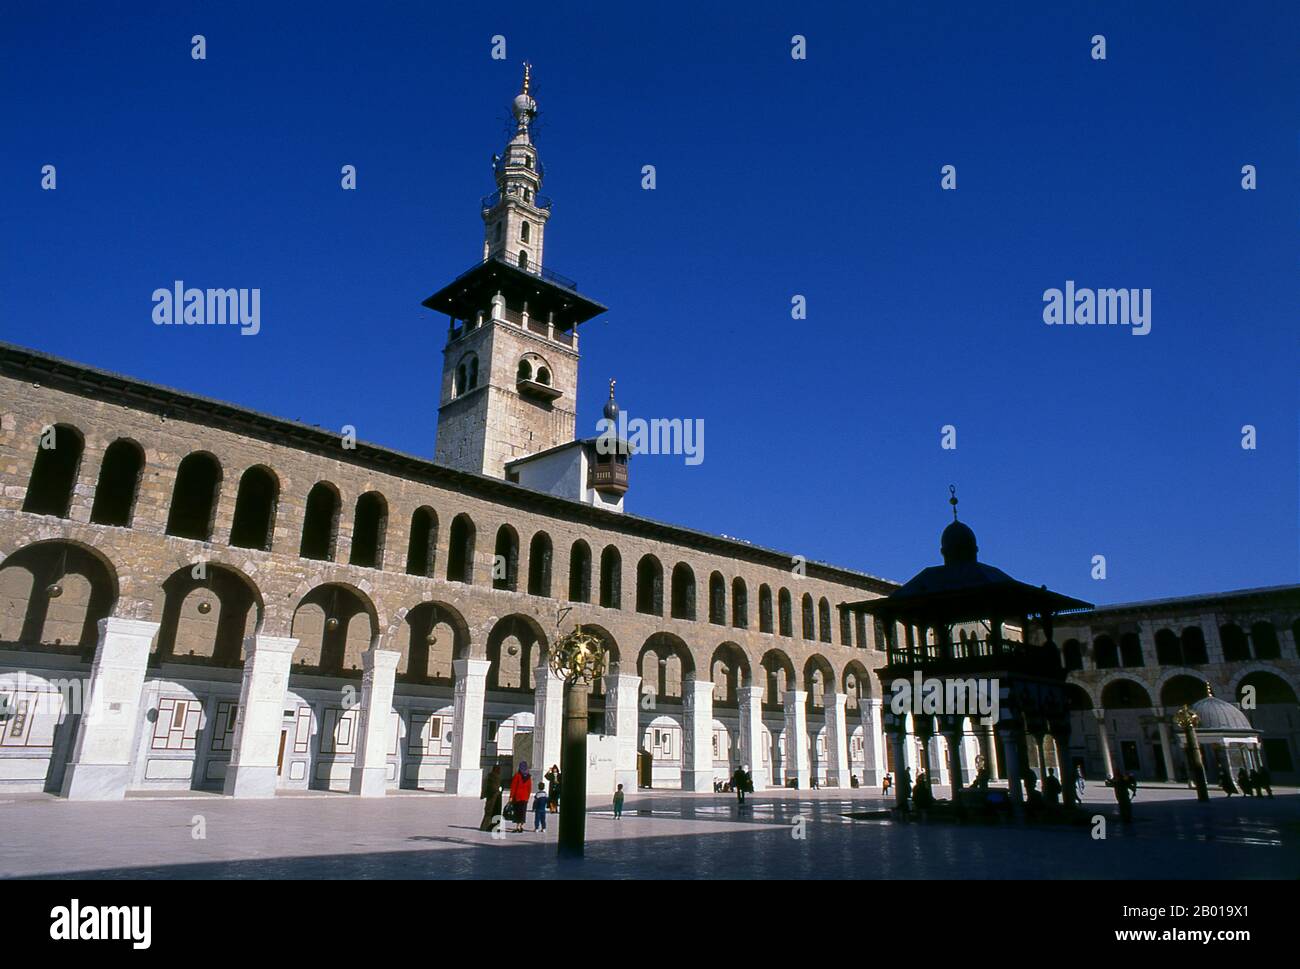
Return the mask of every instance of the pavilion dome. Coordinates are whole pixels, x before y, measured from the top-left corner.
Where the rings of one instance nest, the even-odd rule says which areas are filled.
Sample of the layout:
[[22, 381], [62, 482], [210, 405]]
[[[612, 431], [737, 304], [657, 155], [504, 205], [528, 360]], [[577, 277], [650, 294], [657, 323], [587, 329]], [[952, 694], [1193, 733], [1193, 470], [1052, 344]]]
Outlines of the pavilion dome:
[[941, 552], [946, 565], [976, 562], [978, 549], [976, 537], [972, 529], [960, 521], [955, 520], [944, 529], [941, 538]]
[[1217, 697], [1208, 696], [1191, 704], [1191, 708], [1197, 715], [1199, 719], [1198, 729], [1212, 731], [1255, 731], [1247, 717], [1237, 706]]

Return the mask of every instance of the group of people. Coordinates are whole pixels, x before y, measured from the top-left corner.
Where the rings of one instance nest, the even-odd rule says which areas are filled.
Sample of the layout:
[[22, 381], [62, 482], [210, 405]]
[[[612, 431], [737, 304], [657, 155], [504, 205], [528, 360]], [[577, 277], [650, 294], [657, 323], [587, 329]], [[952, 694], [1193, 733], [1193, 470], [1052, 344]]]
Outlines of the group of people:
[[[507, 786], [503, 781], [500, 765], [495, 765], [484, 779], [480, 795], [485, 805], [480, 831], [492, 832], [499, 822], [510, 822], [513, 826], [510, 830], [516, 833], [524, 831], [529, 809], [530, 799], [535, 831], [547, 831], [547, 815], [558, 812], [562, 790], [562, 776], [558, 766], [553, 764], [533, 791], [533, 780], [527, 761], [521, 761]], [[625, 796], [622, 784], [618, 784], [613, 796], [614, 818], [621, 819]], [[509, 800], [502, 805], [507, 791]]]
[[[484, 779], [480, 796], [485, 802], [484, 814], [480, 826], [481, 831], [493, 831], [499, 820], [513, 824], [512, 832], [522, 832], [528, 815], [530, 799], [534, 822], [534, 831], [545, 831], [547, 815], [558, 811], [562, 787], [562, 778], [557, 764], [552, 766], [533, 790], [533, 780], [527, 761], [521, 761], [508, 784], [503, 783], [500, 765], [495, 765]], [[507, 790], [509, 799], [503, 807], [504, 795]]]
[[1238, 770], [1235, 786], [1231, 775], [1226, 767], [1220, 766], [1219, 775], [1219, 785], [1226, 795], [1230, 797], [1237, 793], [1239, 786], [1242, 793], [1249, 796], [1263, 797], [1267, 791], [1267, 797], [1272, 798], [1271, 777], [1266, 767], [1262, 763], [1259, 767], [1248, 770], [1244, 765]]

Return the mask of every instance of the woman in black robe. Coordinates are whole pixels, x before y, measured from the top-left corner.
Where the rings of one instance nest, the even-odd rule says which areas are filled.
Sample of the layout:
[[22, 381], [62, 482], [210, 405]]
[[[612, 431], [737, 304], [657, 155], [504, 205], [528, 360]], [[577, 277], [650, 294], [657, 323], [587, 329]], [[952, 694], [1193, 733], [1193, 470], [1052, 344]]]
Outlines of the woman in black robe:
[[493, 830], [501, 814], [502, 803], [501, 776], [499, 765], [493, 767], [491, 771], [484, 779], [480, 798], [485, 800], [485, 806], [483, 818], [480, 827], [481, 831], [489, 832]]

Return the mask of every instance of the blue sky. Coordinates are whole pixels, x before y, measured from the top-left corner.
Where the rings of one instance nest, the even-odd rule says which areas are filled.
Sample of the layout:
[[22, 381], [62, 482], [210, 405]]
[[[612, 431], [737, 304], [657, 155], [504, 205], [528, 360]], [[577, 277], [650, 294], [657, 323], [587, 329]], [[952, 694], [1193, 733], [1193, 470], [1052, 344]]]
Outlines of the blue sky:
[[[354, 424], [363, 440], [432, 456], [445, 321], [419, 304], [481, 254], [480, 196], [494, 190], [488, 161], [502, 147], [523, 58], [534, 62], [539, 144], [554, 205], [545, 261], [611, 310], [583, 328], [579, 430], [592, 434], [610, 375], [630, 416], [704, 419], [705, 462], [650, 455], [635, 460], [628, 510], [902, 580], [935, 560], [952, 482], [986, 559], [1020, 577], [1101, 603], [1298, 581], [1296, 316], [1300, 9], [1294, 4], [1026, 3], [953, 5], [902, 2], [861, 5], [566, 4], [561, 12], [500, 2], [472, 12], [426, 4], [6, 4], [0, 50], [6, 121], [0, 136], [0, 338], [325, 428]], [[152, 325], [150, 293], [178, 278], [190, 285], [262, 289], [262, 333]], [[1152, 289], [1152, 331], [1043, 325], [1042, 292], [1070, 279], [1080, 286]], [[341, 165], [357, 165], [358, 191], [340, 190]], [[940, 166], [957, 166], [957, 191], [940, 191]], [[57, 165], [58, 190], [40, 190], [43, 164]], [[1241, 190], [1242, 165], [1258, 166], [1258, 190]], [[1242, 450], [1241, 425], [1257, 426], [1258, 449]], [[190, 58], [191, 35], [207, 37], [207, 60]], [[1094, 554], [1107, 556], [1107, 580], [1089, 578]], [[792, 295], [807, 296], [808, 319], [791, 319]], [[491, 59], [492, 35], [506, 36], [508, 60]], [[792, 35], [807, 37], [807, 60], [790, 58]], [[1106, 61], [1089, 57], [1093, 34], [1106, 36]], [[640, 188], [644, 164], [657, 166], [657, 189]], [[944, 424], [957, 427], [957, 449], [939, 447]]]

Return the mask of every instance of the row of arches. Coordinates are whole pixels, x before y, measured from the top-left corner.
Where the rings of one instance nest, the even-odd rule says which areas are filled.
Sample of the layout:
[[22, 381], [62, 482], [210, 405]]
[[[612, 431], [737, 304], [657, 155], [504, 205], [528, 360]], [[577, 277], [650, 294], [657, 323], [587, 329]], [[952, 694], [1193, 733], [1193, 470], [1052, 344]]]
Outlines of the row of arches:
[[[208, 451], [189, 453], [178, 466], [167, 517], [166, 534], [206, 542], [213, 541], [224, 473], [220, 461]], [[23, 509], [32, 513], [68, 517], [85, 442], [77, 428], [60, 423], [43, 429]], [[137, 442], [125, 438], [114, 441], [106, 450], [93, 500], [91, 522], [128, 528], [132, 526], [146, 454]], [[238, 481], [229, 545], [271, 552], [280, 504], [280, 479], [270, 468], [257, 464], [244, 471]], [[621, 553], [612, 543], [601, 550], [598, 575], [591, 545], [580, 539], [569, 548], [568, 600], [623, 609]], [[385, 495], [372, 489], [356, 498], [346, 563], [370, 569], [401, 569], [400, 552], [388, 549], [390, 511]], [[297, 552], [302, 559], [337, 562], [343, 501], [338, 487], [321, 479], [308, 491]], [[708, 622], [745, 630], [751, 625], [748, 586], [739, 575], [729, 582], [716, 570], [708, 577]], [[412, 513], [404, 562], [405, 573], [433, 578], [440, 523], [435, 509], [422, 505]], [[450, 522], [444, 575], [448, 581], [475, 583], [476, 525], [464, 512]], [[490, 582], [493, 588], [519, 592], [521, 539], [513, 526], [503, 523], [495, 534]], [[665, 569], [656, 555], [647, 552], [636, 564], [635, 611], [648, 615], [665, 616]], [[794, 638], [794, 601], [788, 588], [778, 589], [775, 606], [772, 587], [765, 583], [758, 588], [758, 631]], [[553, 541], [545, 531], [537, 531], [529, 541], [525, 590], [532, 595], [553, 598]], [[696, 577], [690, 565], [678, 561], [669, 576], [667, 615], [692, 622], [697, 618]], [[833, 643], [831, 601], [805, 593], [800, 600], [801, 639]], [[841, 610], [841, 644], [852, 645], [853, 634], [847, 611]]]
[[[1084, 711], [1096, 709], [1115, 710], [1141, 710], [1161, 707], [1170, 710], [1194, 703], [1207, 695], [1206, 681], [1196, 674], [1174, 674], [1154, 688], [1130, 677], [1120, 676], [1108, 680], [1095, 698], [1090, 692], [1078, 684], [1067, 684], [1068, 700], [1071, 711]], [[1231, 687], [1239, 703], [1249, 687], [1254, 689], [1254, 701], [1262, 704], [1298, 703], [1296, 691], [1283, 677], [1272, 671], [1258, 669], [1244, 672]]]
[[[1236, 623], [1229, 622], [1218, 626], [1224, 662], [1239, 662], [1251, 660], [1273, 660], [1281, 657], [1282, 648], [1275, 624], [1262, 619], [1250, 625], [1249, 633]], [[1166, 627], [1156, 630], [1154, 641], [1156, 664], [1162, 666], [1195, 666], [1208, 664], [1209, 660], [1204, 632], [1199, 625], [1191, 625], [1178, 632]], [[1116, 637], [1106, 634], [1094, 638], [1091, 653], [1094, 667], [1099, 670], [1143, 667], [1146, 663], [1142, 642], [1138, 632], [1126, 632]], [[1077, 638], [1069, 638], [1062, 645], [1062, 659], [1067, 671], [1084, 670], [1084, 646]], [[1300, 617], [1292, 625], [1292, 634], [1300, 644]]]
[[[326, 582], [301, 591], [294, 606], [290, 635], [299, 641], [293, 660], [296, 670], [342, 676], [360, 670], [362, 653], [378, 642], [401, 653], [398, 675], [410, 681], [451, 685], [454, 662], [475, 652], [469, 623], [454, 603], [428, 600], [398, 612], [389, 628], [383, 628], [375, 603], [363, 590], [345, 582]], [[57, 540], [30, 544], [0, 563], [0, 641], [85, 652], [96, 645], [98, 620], [111, 615], [117, 592], [116, 572], [102, 556], [78, 544]], [[821, 709], [825, 695], [847, 693], [850, 707], [872, 691], [867, 668], [855, 659], [837, 675], [828, 658], [816, 653], [799, 670], [784, 650], [771, 648], [755, 663], [738, 643], [725, 640], [711, 652], [707, 666], [697, 667], [697, 654], [676, 634], [661, 632], [651, 635], [637, 652], [634, 669], [655, 696], [670, 702], [683, 697], [685, 683], [702, 676], [712, 680], [718, 703], [737, 704], [741, 688], [759, 687], [766, 705], [780, 708], [788, 691], [804, 689], [811, 709]], [[160, 623], [153, 660], [231, 666], [242, 664], [244, 640], [260, 631], [265, 609], [262, 594], [248, 576], [230, 565], [210, 563], [179, 568], [163, 580]], [[493, 621], [480, 654], [491, 662], [488, 685], [491, 689], [532, 691], [535, 665], [549, 644], [547, 635], [536, 618], [515, 612]], [[584, 623], [606, 645], [611, 671], [618, 672], [621, 647], [609, 629]]]

